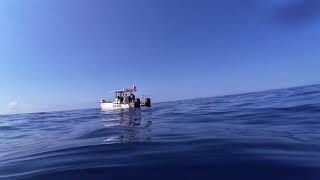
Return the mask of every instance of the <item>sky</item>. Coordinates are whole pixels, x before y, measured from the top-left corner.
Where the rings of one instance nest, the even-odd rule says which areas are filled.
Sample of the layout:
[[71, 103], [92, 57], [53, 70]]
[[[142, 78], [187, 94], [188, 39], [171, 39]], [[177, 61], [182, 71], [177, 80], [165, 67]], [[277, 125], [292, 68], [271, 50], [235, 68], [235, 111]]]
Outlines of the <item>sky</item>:
[[0, 114], [60, 110], [97, 107], [101, 98], [110, 98], [110, 90], [130, 87], [135, 84], [138, 90], [138, 95], [143, 94], [150, 96], [154, 102], [215, 96], [320, 83], [320, 46], [320, 2], [316, 0], [134, 0], [49, 0], [1, 0], [0, 5]]

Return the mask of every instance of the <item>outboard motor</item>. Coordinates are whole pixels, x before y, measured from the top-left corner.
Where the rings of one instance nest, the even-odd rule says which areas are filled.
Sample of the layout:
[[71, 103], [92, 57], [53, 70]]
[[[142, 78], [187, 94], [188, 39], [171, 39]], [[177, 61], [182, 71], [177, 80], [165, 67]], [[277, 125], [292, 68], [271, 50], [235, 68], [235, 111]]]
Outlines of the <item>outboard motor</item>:
[[134, 107], [136, 108], [140, 108], [141, 107], [141, 103], [139, 98], [136, 98], [134, 101]]
[[144, 104], [146, 107], [151, 107], [151, 99], [150, 98], [146, 98]]

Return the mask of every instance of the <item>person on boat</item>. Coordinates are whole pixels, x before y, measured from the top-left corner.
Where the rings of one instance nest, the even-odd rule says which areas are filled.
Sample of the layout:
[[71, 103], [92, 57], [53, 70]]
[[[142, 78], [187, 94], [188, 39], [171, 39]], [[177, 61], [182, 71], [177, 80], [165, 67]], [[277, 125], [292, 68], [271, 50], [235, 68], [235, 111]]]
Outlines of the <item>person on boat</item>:
[[135, 100], [135, 96], [132, 92], [129, 97], [129, 102], [133, 102]]
[[129, 100], [129, 96], [127, 94], [124, 98], [124, 103], [126, 104], [130, 102]]
[[124, 100], [124, 97], [122, 96], [119, 97], [120, 103], [121, 104], [122, 104]]
[[120, 96], [117, 96], [115, 102], [118, 104], [120, 101]]

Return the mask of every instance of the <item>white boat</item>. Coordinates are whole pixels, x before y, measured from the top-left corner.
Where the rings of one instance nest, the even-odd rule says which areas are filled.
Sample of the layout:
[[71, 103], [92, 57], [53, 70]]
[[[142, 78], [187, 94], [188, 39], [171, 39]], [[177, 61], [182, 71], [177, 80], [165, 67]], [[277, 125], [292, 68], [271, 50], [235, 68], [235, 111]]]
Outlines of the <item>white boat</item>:
[[151, 107], [151, 99], [149, 98], [144, 98], [143, 96], [143, 99], [135, 98], [134, 92], [136, 92], [136, 88], [134, 85], [132, 89], [122, 89], [113, 91], [114, 95], [115, 93], [115, 97], [114, 101], [108, 101], [104, 99], [103, 98], [100, 102], [100, 106], [102, 110], [107, 110], [122, 109], [135, 108], [139, 108], [142, 106]]

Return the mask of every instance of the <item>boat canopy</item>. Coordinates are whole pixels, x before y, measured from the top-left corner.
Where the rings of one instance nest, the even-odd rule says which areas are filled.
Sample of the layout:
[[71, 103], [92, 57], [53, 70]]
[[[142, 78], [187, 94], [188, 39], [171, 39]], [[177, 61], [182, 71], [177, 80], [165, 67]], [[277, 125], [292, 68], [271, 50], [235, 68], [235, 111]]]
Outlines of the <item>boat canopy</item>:
[[134, 92], [134, 90], [132, 89], [121, 89], [119, 90], [115, 90], [111, 92], [113, 93], [123, 93]]

